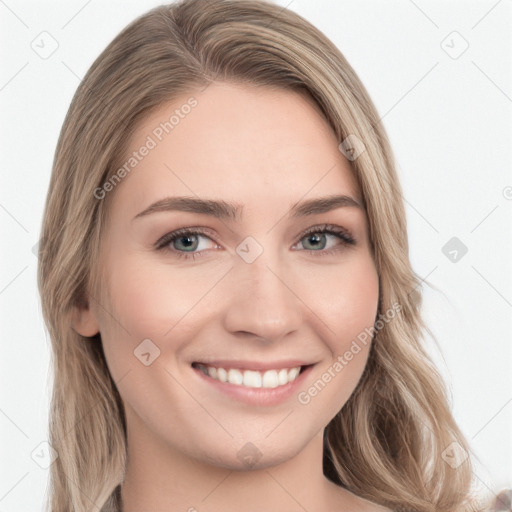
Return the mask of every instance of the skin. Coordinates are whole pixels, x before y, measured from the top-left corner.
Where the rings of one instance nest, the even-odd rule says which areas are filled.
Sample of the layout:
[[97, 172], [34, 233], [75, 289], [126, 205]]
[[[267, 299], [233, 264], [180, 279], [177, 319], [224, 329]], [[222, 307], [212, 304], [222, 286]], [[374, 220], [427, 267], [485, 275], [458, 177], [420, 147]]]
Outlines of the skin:
[[[331, 129], [312, 102], [295, 92], [228, 83], [216, 83], [164, 105], [141, 123], [131, 140], [128, 155], [142, 146], [154, 129], [193, 95], [199, 104], [153, 149], [115, 189], [99, 261], [106, 274], [100, 296], [74, 315], [73, 328], [86, 337], [100, 332], [107, 362], [124, 403], [128, 428], [128, 463], [122, 493], [124, 512], [176, 510], [206, 512], [281, 510], [286, 511], [385, 510], [328, 481], [322, 471], [323, 433], [326, 426], [348, 400], [363, 373], [370, 345], [361, 345], [361, 351], [307, 404], [300, 404], [296, 395], [275, 406], [251, 406], [226, 396], [196, 375], [190, 362], [213, 358], [274, 361], [298, 357], [316, 363], [300, 390], [307, 390], [350, 346], [357, 335], [374, 324], [378, 302], [378, 276], [369, 246], [366, 213], [360, 208], [344, 207], [298, 219], [287, 218], [288, 209], [298, 201], [340, 193], [362, 200], [357, 183]], [[236, 201], [244, 205], [243, 217], [236, 221], [191, 212], [164, 211], [133, 219], [140, 212], [163, 197], [180, 195]], [[153, 247], [163, 235], [183, 227], [208, 227], [211, 235], [198, 235], [197, 260], [178, 258], [176, 253], [188, 250], [177, 240], [162, 252]], [[355, 246], [344, 245], [334, 234], [321, 235], [316, 250], [302, 234], [306, 229], [328, 223], [347, 229], [356, 240]], [[249, 235], [257, 241], [264, 250], [250, 265], [237, 254], [236, 247]], [[161, 354], [147, 367], [133, 353], [143, 339], [151, 339]], [[262, 455], [251, 468], [237, 453], [250, 441]], [[320, 254], [333, 247], [332, 254]]]

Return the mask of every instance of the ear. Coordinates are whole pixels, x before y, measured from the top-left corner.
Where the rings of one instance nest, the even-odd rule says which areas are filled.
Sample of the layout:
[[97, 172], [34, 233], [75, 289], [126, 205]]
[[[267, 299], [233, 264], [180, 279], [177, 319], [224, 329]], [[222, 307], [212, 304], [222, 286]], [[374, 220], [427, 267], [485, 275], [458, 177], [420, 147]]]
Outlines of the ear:
[[73, 306], [72, 317], [72, 328], [79, 334], [85, 337], [92, 337], [99, 333], [99, 325], [95, 315], [87, 302], [86, 304], [78, 306]]

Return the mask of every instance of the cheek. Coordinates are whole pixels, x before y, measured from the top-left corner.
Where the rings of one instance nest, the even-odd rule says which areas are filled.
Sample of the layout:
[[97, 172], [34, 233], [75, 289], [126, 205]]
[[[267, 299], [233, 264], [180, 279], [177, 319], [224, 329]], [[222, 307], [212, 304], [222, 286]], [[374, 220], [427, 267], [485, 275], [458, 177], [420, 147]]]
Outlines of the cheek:
[[344, 352], [351, 341], [367, 328], [373, 326], [377, 313], [379, 293], [379, 279], [374, 263], [370, 255], [359, 258], [355, 258], [345, 271], [339, 273], [339, 277], [330, 276], [330, 279], [325, 279], [326, 286], [318, 293], [318, 299], [317, 303], [323, 319], [328, 326], [330, 335], [327, 340], [333, 353]]
[[319, 295], [318, 306], [323, 313], [322, 319], [328, 326], [324, 340], [331, 353], [331, 357], [326, 358], [316, 372], [313, 380], [299, 392], [297, 399], [304, 414], [325, 425], [340, 411], [352, 394], [362, 375], [367, 362], [378, 305], [379, 289], [379, 278], [372, 259], [368, 254], [368, 258], [362, 258], [350, 265], [350, 272], [345, 272], [336, 283], [332, 281]]
[[[107, 306], [102, 333], [106, 339], [116, 340], [119, 349], [130, 348], [131, 352], [145, 339], [166, 340], [166, 345], [177, 341], [183, 334], [199, 324], [201, 319], [197, 316], [205, 303], [209, 302], [216, 292], [213, 288], [221, 276], [229, 269], [230, 265], [220, 264], [221, 268], [206, 266], [193, 269], [150, 264], [143, 258], [127, 257], [113, 261], [108, 261], [110, 298], [104, 300]], [[342, 266], [328, 265], [302, 271], [290, 280], [294, 290], [317, 316], [326, 329], [321, 329], [322, 336], [333, 353], [344, 352], [352, 339], [374, 323], [377, 310], [379, 290], [378, 277], [371, 255], [361, 253], [351, 257], [347, 264]], [[174, 329], [179, 336], [171, 334]], [[174, 350], [180, 347], [172, 346]]]
[[190, 280], [190, 274], [182, 269], [172, 267], [162, 264], [155, 264], [142, 258], [126, 257], [116, 264], [110, 263], [111, 272], [109, 278], [110, 297], [108, 300], [112, 309], [111, 313], [124, 328], [125, 338], [128, 332], [134, 341], [142, 336], [144, 338], [160, 338], [177, 326], [198, 301], [208, 288], [209, 279], [204, 280], [196, 274]]
[[102, 308], [99, 308], [100, 330], [106, 358], [114, 380], [118, 379], [128, 371], [133, 375], [133, 370], [141, 371], [141, 361], [136, 359], [140, 347], [145, 349], [140, 354], [150, 352], [152, 359], [156, 354], [160, 358], [162, 348], [159, 338], [173, 326], [173, 312], [177, 306], [172, 304], [172, 297], [170, 293], [162, 294], [166, 284], [154, 276], [147, 265], [138, 265], [129, 256], [113, 261], [108, 261], [108, 283], [102, 283], [103, 287], [108, 287], [108, 294], [102, 293]]
[[99, 308], [100, 328], [106, 357], [112, 372], [118, 377], [122, 376], [127, 370], [140, 369], [140, 363], [136, 358], [136, 354], [145, 347], [159, 356], [159, 363], [167, 363], [170, 368], [174, 367], [182, 351], [201, 327], [201, 321], [204, 314], [201, 301], [208, 291], [225, 271], [221, 269], [217, 273], [210, 271], [207, 275], [202, 269], [191, 272], [185, 268], [172, 267], [161, 263], [157, 264], [143, 255], [128, 255], [117, 259], [112, 258], [107, 264], [109, 269], [108, 282], [103, 284], [109, 289], [109, 295], [101, 297], [103, 308]]
[[368, 256], [353, 262], [349, 272], [344, 273], [339, 283], [333, 283], [329, 287], [323, 309], [326, 313], [325, 321], [330, 328], [329, 335], [325, 341], [332, 354], [332, 359], [326, 362], [322, 376], [323, 382], [334, 382], [331, 390], [335, 402], [341, 405], [347, 400], [355, 387], [364, 370], [371, 344], [373, 329], [377, 314], [379, 293], [379, 279], [373, 260]]

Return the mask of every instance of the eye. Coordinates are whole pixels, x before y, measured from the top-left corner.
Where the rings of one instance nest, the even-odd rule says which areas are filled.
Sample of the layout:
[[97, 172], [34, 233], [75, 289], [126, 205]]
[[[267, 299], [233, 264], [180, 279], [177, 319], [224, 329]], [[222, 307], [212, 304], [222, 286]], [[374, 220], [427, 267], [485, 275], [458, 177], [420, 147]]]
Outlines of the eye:
[[[206, 233], [210, 233], [209, 231], [202, 228], [182, 228], [165, 235], [156, 243], [156, 250], [162, 250], [167, 249], [174, 253], [181, 258], [192, 258], [194, 259], [201, 254], [195, 252], [200, 245], [198, 238], [211, 239]], [[202, 249], [208, 249], [203, 247]], [[171, 245], [174, 247], [169, 247]]]
[[[318, 253], [318, 255], [330, 255], [342, 249], [347, 246], [352, 246], [356, 245], [356, 241], [347, 230], [339, 226], [328, 224], [323, 225], [310, 228], [300, 236], [299, 243], [311, 246], [312, 249], [306, 247], [306, 250], [311, 253]], [[200, 239], [209, 240], [216, 245], [210, 237], [213, 233], [204, 228], [182, 228], [165, 235], [156, 242], [155, 247], [158, 250], [167, 250], [173, 253], [180, 258], [195, 259], [203, 254], [208, 247], [201, 247]], [[332, 244], [326, 249], [327, 243], [326, 238], [329, 236], [339, 243]]]
[[[334, 253], [347, 246], [352, 246], [356, 245], [356, 241], [347, 230], [338, 226], [330, 224], [326, 224], [321, 226], [317, 226], [309, 229], [301, 235], [301, 242], [304, 246], [302, 240], [306, 239], [306, 245], [311, 245], [313, 249], [306, 248], [309, 252], [320, 253], [319, 255], [329, 255]], [[338, 241], [338, 242], [326, 249], [327, 243], [326, 238], [329, 236]]]

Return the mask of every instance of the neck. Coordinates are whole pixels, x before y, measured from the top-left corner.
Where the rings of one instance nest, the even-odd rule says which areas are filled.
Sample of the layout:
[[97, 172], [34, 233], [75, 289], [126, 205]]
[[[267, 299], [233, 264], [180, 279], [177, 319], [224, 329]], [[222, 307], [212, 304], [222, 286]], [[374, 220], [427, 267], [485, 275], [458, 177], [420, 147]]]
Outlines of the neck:
[[[345, 491], [327, 480], [323, 473], [323, 430], [319, 432], [299, 454], [278, 465], [242, 471], [215, 466], [189, 457], [181, 451], [163, 444], [152, 433], [143, 428], [128, 429], [128, 460], [125, 478], [121, 491], [123, 507], [122, 512], [133, 512], [142, 510], [161, 511], [181, 510], [191, 512], [200, 512], [204, 510], [211, 512], [237, 512], [242, 509], [247, 512], [266, 510], [328, 510], [335, 495], [338, 505], [340, 496]], [[143, 424], [139, 419], [139, 428]]]

